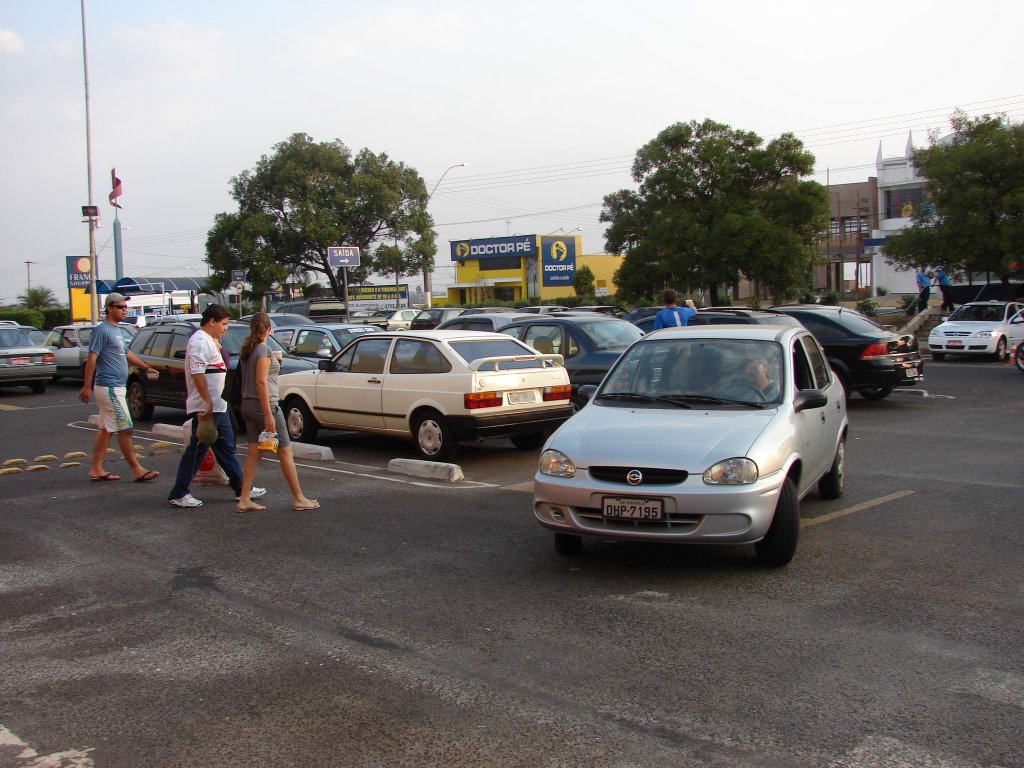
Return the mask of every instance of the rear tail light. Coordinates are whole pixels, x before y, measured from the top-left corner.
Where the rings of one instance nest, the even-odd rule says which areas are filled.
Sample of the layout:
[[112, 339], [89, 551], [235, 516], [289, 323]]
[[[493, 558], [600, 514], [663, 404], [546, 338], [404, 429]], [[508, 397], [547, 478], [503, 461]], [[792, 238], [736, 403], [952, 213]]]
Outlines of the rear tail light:
[[502, 392], [480, 392], [478, 393], [468, 393], [464, 395], [464, 405], [467, 410], [501, 406], [503, 402]]
[[544, 388], [542, 398], [545, 401], [551, 401], [568, 400], [571, 398], [572, 388], [570, 385], [559, 385]]
[[861, 360], [883, 357], [887, 357], [889, 353], [888, 346], [886, 343], [874, 343], [867, 346], [859, 356]]
[[55, 363], [55, 355], [52, 353], [44, 353], [42, 357], [42, 362], [45, 364], [50, 364]]

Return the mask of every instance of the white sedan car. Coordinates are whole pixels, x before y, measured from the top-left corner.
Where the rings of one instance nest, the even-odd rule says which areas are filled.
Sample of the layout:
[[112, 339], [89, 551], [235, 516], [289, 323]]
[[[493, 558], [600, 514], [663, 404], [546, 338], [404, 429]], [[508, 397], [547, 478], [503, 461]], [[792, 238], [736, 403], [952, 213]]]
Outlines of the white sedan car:
[[332, 359], [320, 361], [318, 370], [280, 376], [280, 399], [291, 439], [310, 443], [321, 427], [398, 436], [411, 439], [422, 458], [447, 462], [456, 455], [459, 440], [508, 436], [521, 451], [538, 449], [550, 433], [571, 416], [571, 387], [561, 354], [542, 354], [505, 334], [465, 331], [406, 331], [367, 334], [348, 345]]
[[625, 351], [581, 411], [557, 430], [544, 447], [535, 478], [534, 514], [540, 525], [554, 531], [556, 549], [565, 555], [579, 552], [584, 537], [640, 541], [755, 544], [759, 561], [770, 566], [784, 566], [794, 555], [799, 533], [799, 501], [816, 486], [821, 497], [837, 498], [845, 491], [845, 444], [848, 428], [845, 394], [814, 337], [802, 328], [760, 325], [711, 325], [662, 330], [642, 338]]
[[967, 303], [959, 307], [942, 323], [933, 328], [929, 335], [928, 344], [933, 360], [940, 361], [948, 354], [971, 355], [987, 355], [1004, 362], [1011, 347], [1011, 319], [1024, 309], [1024, 304], [1017, 302], [984, 301]]

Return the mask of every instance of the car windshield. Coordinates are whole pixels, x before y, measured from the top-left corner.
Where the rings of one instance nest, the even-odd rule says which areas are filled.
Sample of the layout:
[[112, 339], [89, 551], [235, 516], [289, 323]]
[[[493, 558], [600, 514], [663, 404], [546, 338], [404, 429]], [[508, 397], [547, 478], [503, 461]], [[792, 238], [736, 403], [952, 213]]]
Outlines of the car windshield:
[[1001, 305], [976, 305], [966, 304], [958, 308], [948, 317], [948, 321], [953, 322], [1002, 322], [1004, 317], [1005, 307]]
[[780, 403], [784, 373], [782, 348], [777, 342], [742, 339], [710, 339], [706, 338], [662, 339], [653, 336], [650, 341], [635, 345], [628, 350], [609, 373], [594, 399], [610, 401], [621, 400], [632, 403], [645, 402], [672, 407], [702, 407], [706, 405], [738, 405], [757, 407]]
[[[524, 356], [537, 354], [532, 350], [528, 349], [513, 339], [489, 339], [458, 341], [451, 342], [450, 346], [468, 365], [479, 359], [493, 357]], [[523, 360], [521, 361], [506, 361], [498, 364], [498, 370], [510, 370], [540, 367], [536, 360]]]
[[25, 328], [4, 328], [0, 327], [0, 348], [8, 348], [32, 346], [38, 346], [32, 340], [29, 334], [29, 329]]
[[578, 327], [597, 349], [609, 349], [622, 348], [631, 344], [643, 335], [642, 331], [630, 323], [623, 321], [615, 320], [608, 321], [580, 322]]

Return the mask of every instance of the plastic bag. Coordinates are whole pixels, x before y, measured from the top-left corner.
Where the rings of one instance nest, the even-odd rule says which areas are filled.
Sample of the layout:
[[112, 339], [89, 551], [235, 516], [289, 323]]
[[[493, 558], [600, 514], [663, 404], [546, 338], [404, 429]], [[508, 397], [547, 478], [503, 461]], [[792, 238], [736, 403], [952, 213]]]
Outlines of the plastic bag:
[[199, 418], [197, 430], [197, 441], [203, 444], [211, 446], [218, 440], [218, 430], [213, 418]]

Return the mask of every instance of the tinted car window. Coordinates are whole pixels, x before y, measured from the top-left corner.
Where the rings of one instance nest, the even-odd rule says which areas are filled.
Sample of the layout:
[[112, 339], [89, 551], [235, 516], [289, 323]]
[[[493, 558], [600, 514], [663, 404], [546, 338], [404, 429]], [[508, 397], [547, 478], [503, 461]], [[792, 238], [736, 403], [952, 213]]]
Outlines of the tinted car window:
[[[512, 339], [488, 339], [486, 340], [460, 341], [452, 342], [451, 346], [459, 356], [469, 364], [477, 360], [490, 357], [519, 356], [530, 355], [530, 351], [526, 350]], [[538, 368], [538, 363], [535, 359], [525, 361], [506, 361], [497, 364], [499, 370], [509, 370], [525, 368]]]
[[185, 354], [187, 347], [188, 340], [191, 334], [181, 330], [175, 330], [172, 335], [169, 357], [177, 359], [185, 359]]
[[822, 389], [828, 386], [831, 380], [829, 372], [829, 368], [822, 355], [817, 345], [812, 338], [805, 336], [800, 339], [806, 353], [817, 388]]
[[400, 374], [444, 373], [451, 370], [451, 365], [440, 350], [432, 343], [418, 340], [399, 340], [396, 344], [390, 367], [390, 372]]
[[143, 354], [156, 357], [167, 357], [167, 351], [170, 338], [172, 334], [167, 332], [159, 333], [150, 332], [149, 336], [141, 337], [140, 345], [143, 350]]
[[339, 370], [356, 373], [383, 373], [386, 356], [392, 340], [388, 339], [367, 339], [358, 341], [346, 349], [337, 360], [337, 366]]
[[826, 340], [843, 338], [846, 335], [831, 319], [818, 316], [813, 313], [802, 313], [798, 317], [802, 324], [820, 340]]

